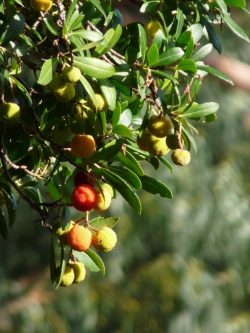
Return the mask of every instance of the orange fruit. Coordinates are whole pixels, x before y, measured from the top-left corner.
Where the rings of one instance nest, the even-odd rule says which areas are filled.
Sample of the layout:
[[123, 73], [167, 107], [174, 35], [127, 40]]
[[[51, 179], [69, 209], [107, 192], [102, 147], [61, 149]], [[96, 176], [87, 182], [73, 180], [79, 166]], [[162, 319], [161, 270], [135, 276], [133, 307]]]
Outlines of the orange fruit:
[[71, 151], [74, 156], [82, 158], [88, 158], [92, 156], [96, 149], [96, 144], [94, 139], [93, 136], [84, 134], [78, 134], [74, 136], [71, 141]]
[[90, 247], [92, 240], [92, 234], [90, 230], [85, 227], [80, 225], [77, 225], [74, 227], [67, 233], [66, 240], [67, 245], [68, 245], [73, 249], [79, 251], [85, 251]]

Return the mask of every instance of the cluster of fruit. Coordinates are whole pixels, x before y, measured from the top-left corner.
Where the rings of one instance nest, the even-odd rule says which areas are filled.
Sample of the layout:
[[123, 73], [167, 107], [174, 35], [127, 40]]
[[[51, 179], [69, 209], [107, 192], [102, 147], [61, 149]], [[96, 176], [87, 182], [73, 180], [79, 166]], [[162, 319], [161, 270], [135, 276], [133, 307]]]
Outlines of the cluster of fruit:
[[[90, 226], [83, 226], [71, 220], [65, 230], [60, 227], [56, 230], [57, 235], [63, 243], [69, 246], [73, 250], [83, 252], [87, 251], [92, 244], [96, 248], [108, 253], [110, 251], [115, 247], [117, 241], [117, 237], [115, 232], [110, 228], [106, 226], [98, 230], [95, 229]], [[68, 286], [74, 283], [79, 283], [85, 279], [86, 271], [85, 265], [81, 262], [79, 262], [74, 259], [70, 259], [64, 270], [64, 271], [60, 279], [60, 286]]]
[[[73, 250], [83, 252], [87, 251], [92, 244], [96, 248], [106, 252], [108, 252], [112, 250], [116, 244], [117, 240], [116, 233], [109, 227], [105, 226], [100, 229], [94, 229], [85, 219], [85, 224], [84, 226], [74, 221], [70, 221], [65, 228], [60, 227], [56, 227], [55, 232], [62, 243], [69, 246]], [[72, 193], [72, 203], [73, 207], [82, 212], [88, 212], [94, 209], [98, 211], [104, 211], [110, 206], [114, 193], [113, 187], [107, 183], [98, 184], [97, 190], [95, 187], [95, 177], [90, 173], [78, 172], [75, 178], [75, 187]], [[60, 286], [66, 286], [83, 281], [85, 277], [86, 271], [84, 264], [71, 259], [70, 259], [60, 280]]]
[[152, 115], [148, 120], [147, 125], [140, 133], [137, 138], [137, 143], [140, 149], [147, 151], [152, 154], [158, 156], [163, 156], [167, 154], [170, 150], [173, 150], [171, 157], [174, 164], [182, 166], [188, 165], [191, 159], [190, 152], [184, 149], [183, 148], [183, 142], [180, 133], [172, 133], [173, 129], [173, 125], [171, 120], [168, 116], [160, 115]]

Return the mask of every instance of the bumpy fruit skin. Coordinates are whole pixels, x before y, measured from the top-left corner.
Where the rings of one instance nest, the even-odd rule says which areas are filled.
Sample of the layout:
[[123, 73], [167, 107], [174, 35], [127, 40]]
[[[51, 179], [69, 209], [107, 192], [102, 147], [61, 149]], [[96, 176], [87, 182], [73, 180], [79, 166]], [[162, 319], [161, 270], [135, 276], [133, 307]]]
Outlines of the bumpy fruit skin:
[[85, 278], [86, 274], [86, 269], [84, 264], [80, 262], [74, 262], [72, 265], [72, 269], [73, 267], [75, 277], [73, 283], [78, 283], [82, 282]]
[[74, 136], [71, 141], [71, 151], [74, 156], [82, 158], [88, 158], [92, 156], [96, 149], [96, 144], [94, 139], [93, 136], [89, 135], [82, 134], [78, 134]]
[[67, 102], [72, 100], [75, 96], [75, 88], [73, 84], [69, 82], [67, 82], [63, 84], [64, 85], [58, 87], [53, 90], [53, 93], [57, 100], [61, 102]]
[[0, 105], [0, 121], [2, 121], [10, 125], [14, 124], [19, 120], [20, 116], [20, 108], [16, 103], [8, 102]]
[[158, 156], [163, 156], [167, 154], [170, 150], [166, 143], [166, 137], [160, 138], [153, 135], [150, 135], [149, 139], [148, 140], [148, 151], [152, 154]]
[[97, 195], [97, 200], [95, 209], [102, 212], [103, 211], [107, 210], [110, 207], [112, 199], [111, 201], [111, 198], [110, 193], [107, 191], [99, 191]]
[[31, 0], [31, 4], [34, 9], [40, 11], [49, 11], [51, 8], [53, 4], [53, 1], [51, 0]]
[[145, 29], [148, 36], [150, 37], [154, 37], [161, 28], [161, 26], [159, 22], [154, 20], [149, 21], [145, 26]]
[[181, 166], [185, 166], [189, 164], [191, 159], [191, 156], [189, 151], [180, 149], [175, 149], [177, 150], [174, 150], [171, 157], [174, 164]]
[[77, 210], [82, 211], [88, 211], [93, 209], [96, 207], [97, 199], [97, 192], [92, 185], [91, 185], [85, 184], [87, 185], [80, 185], [74, 188], [74, 189], [71, 196], [72, 202], [72, 204]]
[[86, 251], [90, 247], [92, 240], [92, 234], [90, 230], [82, 226], [78, 225], [76, 225], [67, 233], [66, 238], [66, 243], [73, 249], [79, 251]]
[[67, 265], [61, 279], [60, 285], [66, 287], [70, 286], [73, 282], [75, 278], [75, 276], [74, 269], [69, 265]]
[[148, 122], [148, 131], [155, 136], [161, 138], [166, 137], [169, 133], [172, 127], [172, 124], [171, 119], [163, 116], [153, 115], [155, 116], [151, 116]]
[[103, 227], [103, 228], [99, 230], [93, 235], [92, 244], [96, 247], [101, 249], [105, 252], [108, 252], [112, 250], [115, 246], [117, 242], [117, 238], [116, 234], [111, 228], [107, 227]]
[[65, 80], [72, 83], [75, 83], [79, 81], [81, 76], [81, 72], [80, 69], [74, 66], [70, 66], [72, 67], [65, 67], [62, 72], [62, 75], [64, 79]]
[[104, 98], [101, 94], [97, 93], [95, 93], [95, 98], [97, 103], [96, 107], [89, 98], [88, 103], [90, 107], [90, 108], [94, 109], [95, 112], [101, 112], [106, 110], [107, 106], [106, 100]]

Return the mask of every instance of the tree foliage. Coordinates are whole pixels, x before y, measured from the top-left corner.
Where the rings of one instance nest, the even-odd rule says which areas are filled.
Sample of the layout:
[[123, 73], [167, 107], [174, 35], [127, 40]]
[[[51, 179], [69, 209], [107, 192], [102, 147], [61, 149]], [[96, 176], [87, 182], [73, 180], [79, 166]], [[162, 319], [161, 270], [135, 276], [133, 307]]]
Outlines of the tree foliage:
[[[142, 1], [137, 10], [146, 15], [150, 24], [133, 23], [123, 27], [121, 14], [109, 0], [67, 1], [55, 1], [48, 11], [36, 11], [29, 0], [4, 1], [0, 6], [0, 90], [1, 94], [0, 117], [0, 149], [1, 169], [0, 180], [1, 198], [0, 227], [1, 235], [6, 239], [15, 219], [16, 203], [20, 198], [28, 202], [32, 209], [36, 211], [41, 224], [51, 233], [51, 279], [57, 287], [71, 256], [84, 263], [91, 270], [105, 272], [104, 262], [93, 249], [84, 252], [72, 251], [55, 232], [58, 227], [66, 228], [69, 223], [72, 203], [71, 199], [76, 174], [80, 171], [92, 176], [98, 189], [104, 183], [108, 183], [140, 214], [142, 209], [138, 191], [142, 190], [168, 198], [172, 198], [172, 192], [166, 184], [145, 174], [145, 162], [157, 169], [162, 165], [172, 171], [172, 162], [157, 144], [152, 149], [153, 142], [145, 144], [151, 119], [155, 116], [170, 120], [171, 128], [168, 134], [177, 137], [177, 147], [182, 150], [195, 151], [196, 122], [212, 122], [219, 107], [217, 103], [210, 101], [201, 104], [197, 103], [197, 95], [202, 86], [203, 79], [208, 73], [232, 85], [231, 80], [223, 73], [205, 64], [204, 59], [214, 48], [221, 53], [222, 48], [216, 27], [226, 25], [237, 35], [248, 42], [248, 37], [240, 26], [231, 18], [230, 7], [246, 8], [245, 1], [222, 0], [208, 1]], [[96, 144], [94, 153], [84, 159], [72, 153], [72, 137], [83, 134], [93, 137]], [[98, 229], [100, 225], [112, 227], [119, 221], [116, 217], [102, 217], [95, 210], [91, 219], [88, 212], [77, 216], [79, 221], [91, 228]], [[76, 82], [67, 82], [65, 69], [72, 67], [79, 69], [80, 75]], [[20, 110], [6, 109], [6, 104], [18, 105]], [[100, 95], [105, 106], [100, 109]], [[163, 144], [167, 144], [165, 134]]]

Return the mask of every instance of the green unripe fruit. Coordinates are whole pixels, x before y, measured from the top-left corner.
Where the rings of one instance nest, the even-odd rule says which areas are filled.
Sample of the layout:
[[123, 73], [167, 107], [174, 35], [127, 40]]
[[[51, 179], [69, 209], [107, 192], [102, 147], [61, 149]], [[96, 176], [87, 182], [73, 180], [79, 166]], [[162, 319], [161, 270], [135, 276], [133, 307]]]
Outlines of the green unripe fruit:
[[99, 230], [93, 235], [92, 242], [94, 246], [101, 249], [106, 252], [108, 252], [112, 250], [115, 246], [117, 242], [117, 238], [116, 234], [111, 228], [107, 227], [103, 227], [103, 228]]
[[67, 123], [59, 123], [51, 130], [49, 136], [52, 141], [59, 145], [64, 145], [65, 143], [66, 142], [71, 140], [72, 134], [69, 127]]
[[70, 126], [73, 133], [76, 134], [84, 133], [86, 129], [87, 125], [88, 113], [87, 115], [86, 110], [89, 108], [86, 106], [86, 102], [84, 99], [80, 99], [74, 107], [73, 113], [73, 117], [72, 117]]
[[166, 138], [159, 138], [155, 136], [151, 135], [149, 139], [148, 150], [151, 154], [158, 156], [162, 156], [166, 155], [169, 151], [170, 150], [166, 143]]
[[68, 82], [65, 83], [65, 84], [53, 90], [53, 93], [57, 100], [61, 102], [67, 102], [71, 100], [75, 97], [75, 89], [73, 84]]
[[65, 86], [65, 82], [63, 78], [58, 74], [56, 72], [53, 78], [47, 86], [47, 88], [53, 92], [53, 91], [61, 88]]
[[96, 105], [96, 107], [89, 98], [88, 102], [90, 107], [94, 109], [95, 112], [101, 112], [106, 110], [107, 106], [106, 100], [104, 98], [101, 94], [95, 93]]
[[171, 149], [176, 149], [181, 148], [181, 138], [179, 138], [179, 136], [175, 134], [171, 134], [167, 136], [166, 140], [167, 146]]
[[64, 79], [65, 80], [72, 83], [75, 83], [79, 81], [81, 76], [81, 73], [80, 69], [74, 66], [70, 66], [72, 67], [65, 67], [62, 72], [62, 76]]
[[174, 164], [181, 166], [185, 166], [189, 164], [191, 159], [191, 156], [189, 151], [180, 149], [175, 149], [177, 150], [174, 150], [171, 157]]
[[75, 276], [74, 269], [69, 265], [67, 265], [65, 269], [63, 276], [62, 274], [60, 285], [66, 287], [70, 286], [73, 282], [75, 278]]
[[161, 28], [161, 26], [159, 22], [154, 20], [152, 20], [148, 22], [145, 26], [145, 30], [148, 36], [150, 37], [154, 37]]
[[82, 282], [85, 278], [86, 274], [86, 269], [84, 264], [80, 262], [74, 262], [72, 265], [72, 267], [74, 271], [74, 279], [73, 283], [78, 283]]
[[169, 133], [172, 127], [172, 123], [169, 117], [167, 117], [155, 115], [151, 117], [150, 118], [148, 122], [148, 131], [155, 136], [161, 138], [166, 137]]
[[14, 124], [19, 121], [20, 115], [20, 108], [16, 103], [8, 102], [0, 105], [0, 121], [2, 121], [10, 125]]

